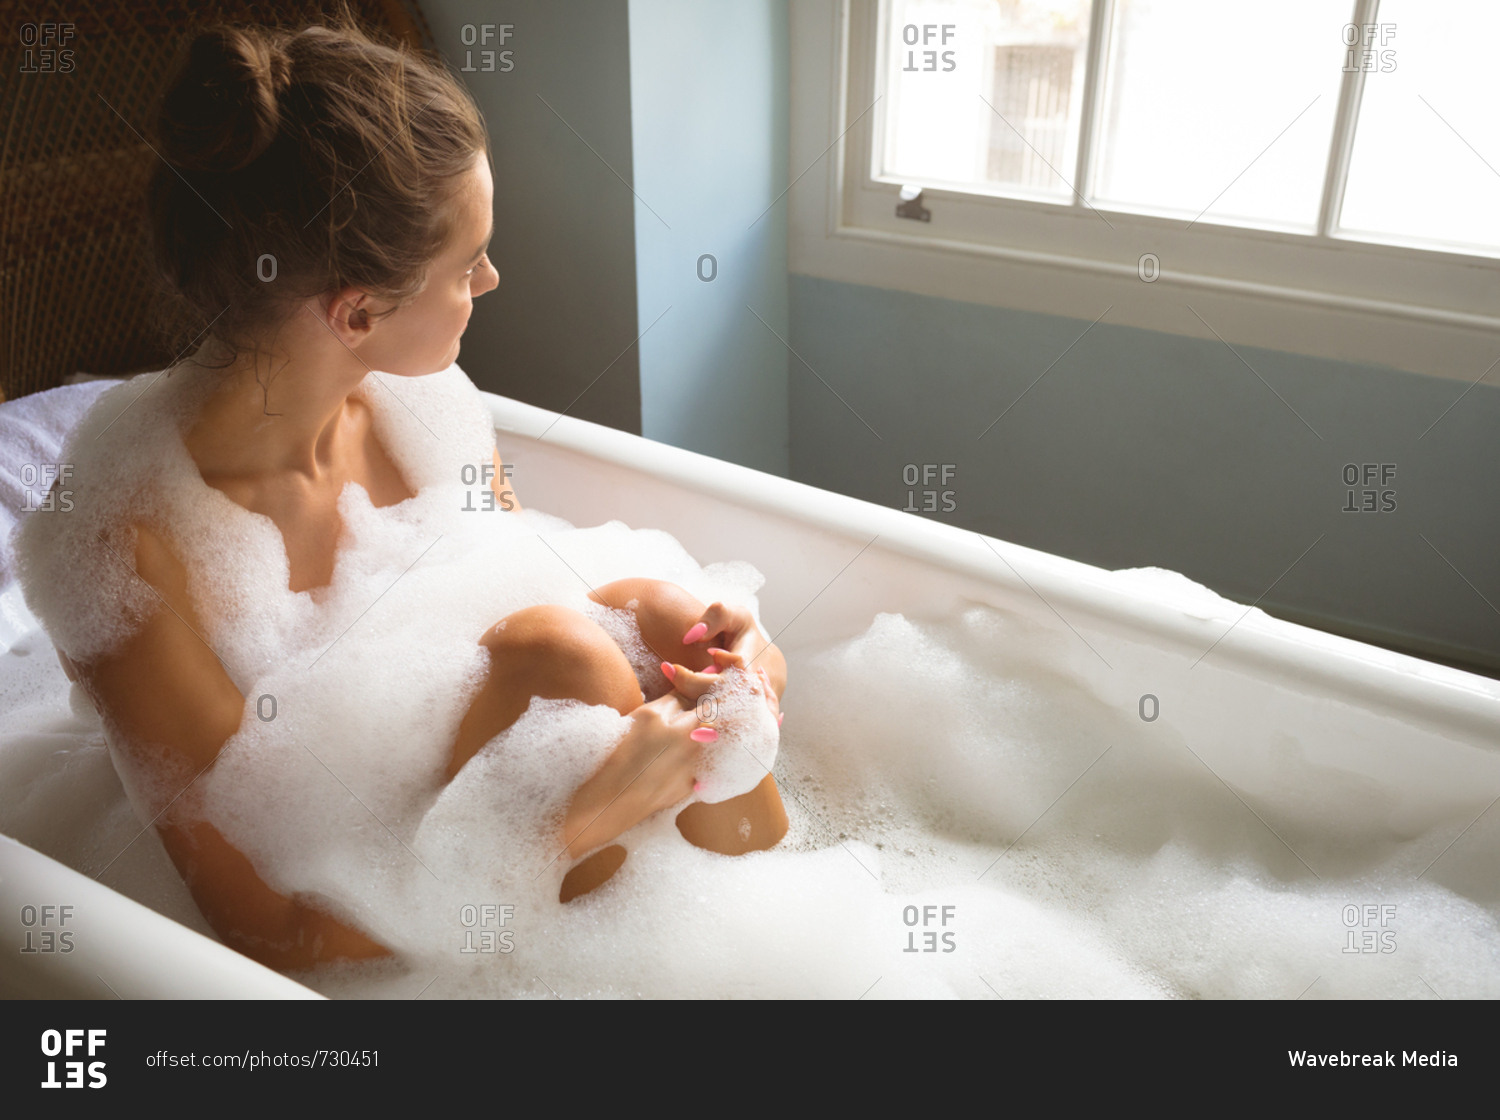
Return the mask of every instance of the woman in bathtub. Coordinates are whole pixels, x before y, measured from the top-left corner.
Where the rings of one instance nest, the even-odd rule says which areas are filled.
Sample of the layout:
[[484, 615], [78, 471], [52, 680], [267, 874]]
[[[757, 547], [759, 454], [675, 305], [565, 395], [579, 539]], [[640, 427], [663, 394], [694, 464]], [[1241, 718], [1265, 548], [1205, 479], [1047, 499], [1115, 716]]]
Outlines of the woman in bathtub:
[[[347, 30], [312, 28], [297, 33], [227, 28], [199, 36], [163, 104], [156, 147], [163, 160], [150, 189], [158, 264], [212, 333], [173, 377], [216, 379], [217, 385], [182, 434], [206, 485], [274, 523], [284, 539], [292, 592], [327, 586], [340, 545], [339, 495], [351, 481], [379, 508], [412, 498], [402, 465], [378, 439], [369, 406], [354, 392], [373, 370], [416, 379], [451, 367], [476, 299], [499, 283], [487, 251], [493, 230], [490, 157], [482, 121], [463, 88], [440, 68]], [[701, 603], [673, 583], [629, 578], [593, 589], [594, 602], [634, 610], [642, 638], [661, 658], [673, 690], [647, 703], [628, 658], [600, 626], [571, 608], [541, 605], [517, 611], [477, 638], [488, 652], [488, 674], [462, 719], [446, 772], [450, 778], [538, 697], [607, 705], [630, 719], [630, 728], [604, 763], [572, 796], [557, 846], [572, 867], [561, 887], [563, 902], [604, 882], [626, 857], [614, 838], [692, 794], [697, 766], [717, 733], [698, 720], [694, 701], [730, 666], [746, 667], [778, 722], [786, 663], [743, 608]], [[144, 520], [135, 523], [134, 569], [158, 602], [118, 647], [87, 660], [62, 655], [65, 670], [86, 690], [133, 767], [175, 778], [204, 773], [246, 717], [246, 701], [206, 641], [190, 573], [166, 532]], [[275, 968], [384, 956], [387, 948], [313, 905], [276, 892], [211, 823], [165, 812], [155, 821], [161, 839], [206, 919], [228, 944]], [[770, 775], [754, 791], [718, 804], [692, 803], [675, 818], [691, 843], [729, 855], [771, 847], [788, 823]], [[495, 493], [505, 509], [520, 509], [496, 457]], [[275, 282], [265, 282], [265, 253], [274, 257]]]

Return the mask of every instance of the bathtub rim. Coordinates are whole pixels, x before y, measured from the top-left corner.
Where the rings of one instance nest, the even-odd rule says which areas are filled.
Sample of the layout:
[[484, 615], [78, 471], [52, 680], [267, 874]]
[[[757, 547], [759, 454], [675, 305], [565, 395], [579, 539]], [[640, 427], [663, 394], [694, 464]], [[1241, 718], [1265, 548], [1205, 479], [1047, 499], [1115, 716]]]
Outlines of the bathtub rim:
[[[1203, 648], [1244, 606], [1214, 595], [1221, 610], [1196, 591], [1143, 587], [1131, 577], [776, 476], [485, 392], [496, 432], [545, 441], [593, 462], [615, 464], [744, 508], [761, 511], [863, 544], [878, 535], [878, 546], [924, 563], [1042, 597], [1105, 624], [1153, 634], [1189, 648]], [[1352, 697], [1384, 713], [1491, 733], [1500, 728], [1500, 682], [1251, 611], [1235, 627], [1236, 641], [1216, 648], [1222, 662], [1262, 679], [1271, 674]], [[166, 964], [144, 954], [138, 980], [143, 990], [170, 989], [183, 960], [212, 961], [213, 998], [323, 998], [317, 993], [7, 836], [0, 835], [0, 896], [27, 874], [45, 872], [47, 882], [76, 888], [103, 911], [117, 915], [115, 927], [135, 941], [179, 947]], [[33, 631], [36, 625], [13, 583], [0, 598], [0, 650]], [[61, 994], [78, 994], [85, 979], [43, 969], [40, 986]], [[35, 982], [9, 983], [23, 966], [15, 961], [0, 970], [0, 987], [37, 992]]]
[[1226, 598], [1172, 571], [1182, 583], [1175, 590], [1133, 568], [1113, 571], [786, 478], [483, 391], [497, 432], [548, 443], [597, 462], [613, 464], [746, 508], [799, 522], [822, 533], [831, 532], [981, 581], [998, 582], [1017, 594], [1034, 595], [1075, 625], [1080, 616], [1134, 634], [1147, 632], [1185, 651], [1211, 651], [1217, 668], [1277, 682], [1300, 691], [1320, 691], [1431, 730], [1486, 737], [1500, 747], [1500, 681], [1268, 615], [1258, 608]]
[[6, 911], [5, 926], [18, 934], [22, 930], [21, 906], [68, 901], [95, 931], [108, 930], [108, 941], [80, 926], [76, 962], [65, 953], [7, 953], [0, 967], [0, 998], [108, 998], [325, 999], [323, 995], [273, 970], [9, 836], [0, 833], [0, 903]]

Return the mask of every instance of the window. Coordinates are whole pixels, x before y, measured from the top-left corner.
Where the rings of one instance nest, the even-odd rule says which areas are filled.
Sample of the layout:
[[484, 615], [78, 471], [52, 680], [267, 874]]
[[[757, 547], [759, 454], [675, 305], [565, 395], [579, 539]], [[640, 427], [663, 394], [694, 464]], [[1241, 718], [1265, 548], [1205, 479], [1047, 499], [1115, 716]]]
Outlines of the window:
[[1076, 159], [1084, 98], [1085, 54], [1090, 8], [1088, 0], [1035, 0], [1029, 3], [937, 3], [930, 0], [897, 0], [892, 4], [886, 38], [884, 143], [877, 159], [877, 177], [948, 184], [982, 190], [997, 188], [1013, 195], [1068, 202], [1073, 192], [1057, 169], [1071, 167]]
[[[1475, 380], [1500, 352], [1500, 114], [1491, 111], [1484, 54], [1492, 10], [1481, 0], [1259, 0], [1252, 5], [1182, 0], [801, 0], [793, 6], [793, 174], [802, 185], [791, 193], [791, 267], [808, 274], [955, 298], [1189, 334]], [[923, 189], [920, 205], [897, 208], [902, 187]]]
[[1375, 25], [1378, 41], [1371, 44], [1382, 68], [1365, 79], [1340, 225], [1352, 235], [1500, 252], [1500, 116], [1495, 109], [1492, 54], [1486, 42], [1496, 14], [1495, 6], [1475, 0], [1382, 0]]
[[1356, 5], [1350, 0], [1258, 0], [1254, 6], [1188, 0], [887, 0], [882, 46], [884, 127], [871, 170], [877, 180], [938, 185], [1210, 223], [1427, 243], [1467, 252], [1500, 253], [1500, 175], [1481, 154], [1488, 149], [1500, 164], [1500, 114], [1486, 112], [1485, 15], [1479, 0], [1396, 0]]
[[995, 47], [990, 87], [992, 103], [1002, 107], [1008, 119], [1017, 121], [1015, 129], [996, 119], [988, 122], [986, 178], [996, 182], [1015, 183], [1030, 189], [1058, 189], [1055, 165], [1066, 165], [1078, 139], [1069, 108], [1078, 102], [1074, 88], [1075, 75], [1081, 76], [1081, 69], [1075, 66], [1077, 51], [1070, 47], [1041, 44], [1010, 44]]

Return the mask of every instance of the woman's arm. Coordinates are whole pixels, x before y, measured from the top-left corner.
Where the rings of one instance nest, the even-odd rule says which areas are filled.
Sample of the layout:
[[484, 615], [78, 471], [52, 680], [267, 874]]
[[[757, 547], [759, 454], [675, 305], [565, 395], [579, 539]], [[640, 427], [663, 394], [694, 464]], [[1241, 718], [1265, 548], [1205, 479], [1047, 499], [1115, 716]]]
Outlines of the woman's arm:
[[388, 955], [386, 950], [365, 935], [295, 898], [289, 899], [272, 890], [256, 872], [250, 861], [205, 820], [168, 824], [158, 823], [158, 833], [207, 921], [230, 947], [274, 969], [303, 970], [330, 960], [347, 959], [359, 960]]
[[225, 742], [238, 731], [245, 701], [205, 639], [188, 593], [186, 570], [154, 532], [137, 527], [136, 573], [154, 589], [161, 606], [116, 652], [86, 664], [72, 664], [81, 683], [127, 753], [127, 762], [154, 785], [165, 780], [170, 790], [158, 798], [158, 835], [209, 924], [231, 946], [272, 968], [295, 969], [334, 959], [360, 959], [387, 954], [382, 946], [314, 908], [275, 892], [259, 877], [250, 861], [206, 821], [185, 819], [160, 802], [172, 801], [212, 766]]
[[491, 488], [500, 504], [501, 508], [508, 512], [520, 512], [522, 508], [517, 497], [513, 486], [505, 473], [505, 466], [497, 449], [493, 454], [493, 460], [495, 472], [491, 480]]

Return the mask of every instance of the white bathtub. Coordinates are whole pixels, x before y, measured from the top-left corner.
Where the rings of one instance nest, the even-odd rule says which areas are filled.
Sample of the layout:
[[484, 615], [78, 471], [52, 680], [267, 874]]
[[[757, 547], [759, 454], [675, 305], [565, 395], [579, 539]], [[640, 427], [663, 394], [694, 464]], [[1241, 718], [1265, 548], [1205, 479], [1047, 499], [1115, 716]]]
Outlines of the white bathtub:
[[[1385, 794], [1396, 826], [1405, 836], [1448, 827], [1457, 840], [1500, 790], [1500, 683], [1270, 618], [1167, 573], [1112, 573], [490, 395], [501, 450], [525, 503], [585, 526], [613, 519], [670, 531], [701, 563], [744, 558], [768, 577], [760, 595], [763, 620], [796, 668], [798, 648], [861, 634], [882, 610], [919, 618], [945, 615], [967, 599], [1022, 615], [1058, 635], [1066, 669], [1085, 679], [1108, 704], [1160, 721], [1252, 811], [1293, 796], [1271, 744], [1295, 743], [1305, 765], [1353, 773]], [[112, 992], [127, 997], [315, 997], [315, 993], [11, 839], [0, 840], [1, 994], [98, 998]], [[1448, 884], [1493, 904], [1500, 877], [1494, 852], [1470, 853]], [[72, 952], [18, 952], [42, 931], [42, 906], [72, 906]], [[12, 593], [0, 607], [0, 669], [33, 624]]]

